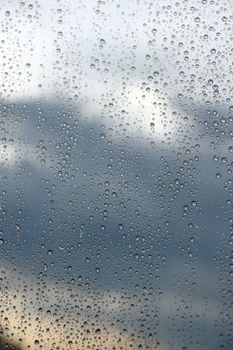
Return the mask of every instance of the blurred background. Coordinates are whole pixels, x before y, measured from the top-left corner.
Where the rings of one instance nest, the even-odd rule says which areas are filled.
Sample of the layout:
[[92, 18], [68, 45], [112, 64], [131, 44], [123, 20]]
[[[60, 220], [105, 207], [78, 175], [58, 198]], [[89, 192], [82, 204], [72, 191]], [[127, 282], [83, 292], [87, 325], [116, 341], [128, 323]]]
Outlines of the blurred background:
[[0, 52], [0, 283], [0, 349], [63, 349], [124, 350], [128, 349], [175, 350], [212, 350], [233, 348], [232, 328], [233, 228], [232, 205], [233, 132], [232, 69], [232, 4], [227, 1], [134, 1], [76, 1], [72, 0], [12, 1], [1, 0], [0, 9], [1, 29]]

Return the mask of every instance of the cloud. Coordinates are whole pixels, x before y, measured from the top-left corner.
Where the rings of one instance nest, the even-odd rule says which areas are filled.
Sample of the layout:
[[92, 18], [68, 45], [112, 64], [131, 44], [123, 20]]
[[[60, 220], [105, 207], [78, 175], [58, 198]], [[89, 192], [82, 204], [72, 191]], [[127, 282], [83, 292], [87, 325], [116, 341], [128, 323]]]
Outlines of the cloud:
[[[143, 345], [143, 348], [165, 350], [170, 348], [167, 342], [161, 338], [160, 332], [168, 337], [165, 325], [169, 318], [177, 318], [177, 328], [179, 323], [177, 316], [177, 309], [186, 309], [187, 317], [194, 322], [196, 317], [200, 318], [208, 326], [213, 325], [219, 316], [221, 304], [214, 301], [209, 302], [207, 307], [204, 299], [192, 296], [184, 291], [180, 294], [167, 290], [164, 285], [162, 296], [158, 298], [157, 290], [151, 295], [127, 290], [123, 291], [111, 290], [93, 290], [80, 287], [76, 283], [72, 285], [64, 281], [40, 280], [32, 276], [29, 277], [27, 272], [3, 263], [1, 269], [2, 284], [1, 295], [1, 310], [3, 317], [2, 326], [11, 340], [17, 343], [21, 337], [22, 350], [29, 346], [34, 347], [36, 339], [43, 347], [70, 346], [70, 350], [78, 347], [84, 350], [91, 346], [100, 346], [101, 349], [120, 346], [126, 347]], [[151, 322], [153, 323], [153, 314], [158, 313], [158, 323], [157, 327], [158, 336], [146, 337], [141, 334], [139, 324], [144, 312], [151, 313]], [[174, 349], [179, 348], [174, 339], [173, 343]], [[154, 325], [151, 325], [152, 334]]]

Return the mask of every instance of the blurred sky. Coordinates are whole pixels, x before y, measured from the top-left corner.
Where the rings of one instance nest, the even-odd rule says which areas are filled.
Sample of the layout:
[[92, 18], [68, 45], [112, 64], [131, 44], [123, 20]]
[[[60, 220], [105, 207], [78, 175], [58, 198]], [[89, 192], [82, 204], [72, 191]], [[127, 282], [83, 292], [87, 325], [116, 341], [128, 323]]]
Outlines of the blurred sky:
[[[96, 310], [101, 309], [100, 325], [108, 327], [111, 323], [118, 337], [124, 328], [148, 340], [148, 334], [154, 330], [152, 349], [159, 338], [161, 344], [157, 349], [218, 349], [222, 345], [231, 346], [229, 309], [231, 301], [229, 271], [231, 216], [232, 202], [231, 198], [232, 136], [231, 124], [232, 120], [232, 5], [230, 1], [61, 1], [1, 1], [0, 8], [1, 31], [0, 48], [1, 142], [0, 146], [1, 216], [1, 272], [4, 277], [1, 297], [4, 301], [2, 309], [9, 319], [3, 320], [13, 334], [15, 327], [22, 326], [21, 316], [40, 318], [44, 328], [56, 318], [56, 307], [64, 317], [56, 333], [70, 320], [70, 329], [77, 323], [76, 306], [82, 320], [94, 322]], [[40, 335], [40, 327], [32, 320], [32, 326], [25, 330], [24, 342], [32, 345], [35, 337]], [[95, 299], [94, 310], [86, 307]], [[41, 293], [41, 285], [48, 293]], [[81, 300], [73, 300], [73, 294]]]

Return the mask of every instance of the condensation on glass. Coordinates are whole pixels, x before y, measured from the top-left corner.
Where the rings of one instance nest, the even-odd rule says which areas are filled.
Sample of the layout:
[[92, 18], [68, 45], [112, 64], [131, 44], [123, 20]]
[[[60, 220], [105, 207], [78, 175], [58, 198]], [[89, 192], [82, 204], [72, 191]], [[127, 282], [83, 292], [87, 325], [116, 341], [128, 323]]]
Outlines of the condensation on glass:
[[61, 0], [31, 1], [1, 0], [0, 9], [0, 307], [0, 349], [89, 350], [208, 350], [233, 349], [232, 287], [233, 269], [233, 193], [232, 180], [233, 158], [233, 94], [232, 85], [233, 63], [233, 9], [230, 1], [204, 0], [175, 1], [119, 0]]

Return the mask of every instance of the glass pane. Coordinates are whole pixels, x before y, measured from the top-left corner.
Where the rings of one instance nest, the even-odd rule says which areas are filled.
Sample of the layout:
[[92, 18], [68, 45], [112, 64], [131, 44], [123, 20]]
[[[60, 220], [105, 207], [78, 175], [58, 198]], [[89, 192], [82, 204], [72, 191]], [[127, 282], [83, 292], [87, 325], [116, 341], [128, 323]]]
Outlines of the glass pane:
[[25, 349], [115, 350], [141, 349], [160, 350], [204, 350], [233, 349], [232, 289], [233, 267], [233, 192], [232, 183], [233, 153], [232, 47], [233, 33], [232, 25], [233, 13], [230, 1], [204, 0], [177, 1], [67, 0], [25, 1], [1, 0], [0, 12], [1, 26], [0, 51], [1, 80], [0, 99], [0, 229], [0, 349]]

